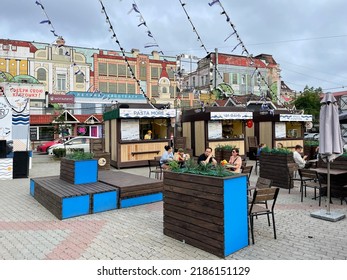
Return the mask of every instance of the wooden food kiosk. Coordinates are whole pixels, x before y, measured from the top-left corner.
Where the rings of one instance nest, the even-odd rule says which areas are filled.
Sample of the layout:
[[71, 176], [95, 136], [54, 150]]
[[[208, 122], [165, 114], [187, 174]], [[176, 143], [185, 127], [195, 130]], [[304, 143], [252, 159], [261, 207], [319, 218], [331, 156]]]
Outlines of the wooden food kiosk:
[[[171, 138], [173, 135], [176, 113], [176, 109], [156, 109], [147, 104], [126, 104], [123, 108], [122, 104], [113, 110], [104, 113], [105, 135], [105, 150], [110, 153], [111, 157], [110, 163], [114, 167], [118, 168], [144, 166], [148, 165], [148, 160], [157, 156], [161, 156], [164, 150], [164, 146], [171, 145]], [[145, 140], [144, 137], [148, 130], [152, 130], [152, 139]]]
[[268, 146], [274, 148], [278, 147], [278, 144], [282, 144], [284, 148], [289, 148], [287, 149], [293, 150], [296, 145], [304, 146], [304, 140], [305, 124], [312, 121], [312, 115], [296, 114], [289, 113], [281, 111], [275, 111], [274, 114], [268, 114], [264, 115], [260, 112], [254, 112], [254, 123], [255, 135], [258, 136], [259, 143], [264, 143]]
[[187, 140], [187, 148], [193, 149], [193, 155], [198, 156], [204, 152], [206, 147], [211, 147], [214, 151], [216, 147], [225, 145], [236, 146], [239, 150], [240, 155], [245, 155], [245, 128], [247, 121], [251, 121], [253, 118], [253, 113], [245, 110], [244, 108], [232, 107], [204, 107], [206, 108], [187, 110], [183, 111], [182, 116], [182, 131], [183, 135]]

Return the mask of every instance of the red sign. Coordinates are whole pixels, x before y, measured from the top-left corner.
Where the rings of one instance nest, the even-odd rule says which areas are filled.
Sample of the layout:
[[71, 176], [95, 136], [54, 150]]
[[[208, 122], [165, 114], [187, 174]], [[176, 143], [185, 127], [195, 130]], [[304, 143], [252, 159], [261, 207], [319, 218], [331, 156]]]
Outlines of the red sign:
[[52, 103], [72, 103], [72, 104], [76, 101], [73, 99], [75, 99], [74, 95], [56, 95], [50, 94], [49, 97], [49, 102]]

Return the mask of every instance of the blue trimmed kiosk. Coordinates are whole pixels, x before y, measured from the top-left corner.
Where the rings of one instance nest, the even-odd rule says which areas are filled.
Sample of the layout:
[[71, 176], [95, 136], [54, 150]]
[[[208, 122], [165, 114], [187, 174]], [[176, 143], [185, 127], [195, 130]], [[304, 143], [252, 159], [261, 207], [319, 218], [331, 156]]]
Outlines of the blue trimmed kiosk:
[[164, 174], [164, 234], [171, 237], [221, 257], [225, 257], [249, 245], [248, 232], [248, 212], [247, 189], [247, 175], [239, 174], [227, 177], [216, 177], [166, 171]]

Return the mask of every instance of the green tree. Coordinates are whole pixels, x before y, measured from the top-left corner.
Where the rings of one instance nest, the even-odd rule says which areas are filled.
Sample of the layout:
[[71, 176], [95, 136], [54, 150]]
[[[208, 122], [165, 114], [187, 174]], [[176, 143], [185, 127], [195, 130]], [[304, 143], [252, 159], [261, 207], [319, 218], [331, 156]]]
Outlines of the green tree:
[[313, 116], [313, 120], [314, 124], [319, 122], [320, 104], [320, 95], [322, 94], [322, 90], [323, 89], [319, 88], [314, 89], [312, 86], [310, 89], [307, 85], [304, 89], [303, 94], [300, 95], [294, 102], [294, 104], [297, 109], [304, 110], [305, 114], [310, 114]]

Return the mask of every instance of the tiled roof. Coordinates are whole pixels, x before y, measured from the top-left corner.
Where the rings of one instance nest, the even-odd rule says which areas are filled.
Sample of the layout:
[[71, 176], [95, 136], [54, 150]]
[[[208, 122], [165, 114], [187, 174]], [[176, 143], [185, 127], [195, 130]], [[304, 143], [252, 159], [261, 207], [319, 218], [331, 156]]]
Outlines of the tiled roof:
[[[32, 125], [36, 125], [51, 124], [54, 119], [59, 115], [57, 114], [55, 115], [30, 115], [30, 124]], [[96, 118], [101, 122], [103, 121], [103, 115], [101, 114], [90, 114], [92, 115], [87, 114], [85, 115], [73, 115], [80, 123], [84, 123], [89, 117], [93, 115]]]

